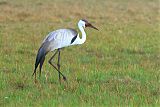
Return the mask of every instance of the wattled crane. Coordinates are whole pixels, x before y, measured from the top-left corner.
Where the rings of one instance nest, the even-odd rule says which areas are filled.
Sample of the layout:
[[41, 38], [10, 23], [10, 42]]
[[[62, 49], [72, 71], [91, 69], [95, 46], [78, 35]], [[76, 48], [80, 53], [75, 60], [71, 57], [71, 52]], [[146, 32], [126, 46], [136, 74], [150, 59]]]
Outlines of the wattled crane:
[[[59, 75], [59, 80], [61, 84], [61, 76], [62, 76], [64, 81], [66, 81], [66, 77], [60, 72], [60, 52], [61, 48], [69, 46], [83, 44], [86, 40], [86, 34], [84, 30], [84, 28], [89, 27], [93, 28], [97, 30], [99, 30], [91, 24], [86, 20], [82, 19], [83, 20], [79, 20], [78, 25], [79, 30], [81, 31], [82, 37], [81, 39], [77, 31], [73, 29], [60, 29], [50, 32], [43, 41], [38, 51], [35, 63], [35, 68], [33, 74], [34, 76], [35, 74], [35, 83], [36, 81], [36, 70], [39, 64], [40, 74], [41, 76], [41, 72], [42, 66], [44, 62], [46, 54], [51, 51], [57, 50], [53, 55], [48, 62], [49, 62], [50, 66], [51, 65], [58, 71]], [[53, 64], [52, 61], [55, 56], [58, 52], [58, 60], [57, 65]]]

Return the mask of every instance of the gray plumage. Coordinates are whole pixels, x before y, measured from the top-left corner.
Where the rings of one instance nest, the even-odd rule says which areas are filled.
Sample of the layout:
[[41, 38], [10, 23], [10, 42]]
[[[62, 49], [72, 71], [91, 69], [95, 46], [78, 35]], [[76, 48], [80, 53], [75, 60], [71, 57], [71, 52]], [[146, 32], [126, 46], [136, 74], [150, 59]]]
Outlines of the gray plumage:
[[[72, 29], [61, 29], [50, 32], [42, 42], [42, 43], [38, 51], [36, 58], [35, 64], [35, 68], [33, 74], [34, 76], [35, 74], [35, 83], [36, 81], [36, 70], [39, 64], [40, 71], [40, 75], [41, 75], [41, 71], [45, 58], [46, 54], [51, 51], [57, 50], [53, 55], [48, 62], [49, 62], [50, 65], [58, 71], [59, 75], [59, 81], [61, 81], [61, 75], [63, 78], [63, 80], [66, 80], [66, 78], [60, 71], [60, 52], [61, 48], [73, 45], [82, 44], [86, 41], [86, 34], [84, 30], [85, 27], [90, 27], [95, 29], [97, 30], [99, 30], [88, 22], [89, 21], [83, 20], [79, 20], [78, 25], [78, 27], [82, 35], [81, 39], [79, 36], [79, 35], [76, 30]], [[52, 61], [56, 54], [58, 54], [58, 61], [56, 65], [52, 63]]]
[[40, 64], [39, 69], [40, 67], [40, 73], [45, 59], [46, 54], [50, 51], [55, 51], [53, 50], [61, 48], [71, 45], [71, 40], [73, 45], [74, 41], [72, 41], [74, 37], [75, 38], [78, 34], [77, 31], [73, 29], [60, 29], [58, 30], [57, 30], [50, 32], [47, 36], [43, 41], [42, 44], [39, 49], [37, 55], [36, 59], [34, 72], [33, 75], [34, 75], [39, 64]]

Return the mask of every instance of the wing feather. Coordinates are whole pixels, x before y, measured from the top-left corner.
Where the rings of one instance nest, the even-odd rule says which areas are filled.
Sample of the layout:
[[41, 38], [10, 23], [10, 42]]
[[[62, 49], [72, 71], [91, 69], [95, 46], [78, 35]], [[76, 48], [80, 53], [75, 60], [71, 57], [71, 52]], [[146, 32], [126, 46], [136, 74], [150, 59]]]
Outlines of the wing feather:
[[[78, 35], [78, 32], [75, 30], [71, 28], [67, 28], [69, 29], [61, 29], [50, 32], [43, 41], [42, 43], [44, 43], [46, 41], [53, 41], [57, 39], [55, 38], [62, 38], [60, 37], [56, 37], [58, 36], [65, 36], [69, 35], [70, 37], [74, 37]], [[61, 34], [60, 35], [60, 33], [61, 33]], [[62, 34], [63, 34], [64, 35], [62, 35]]]

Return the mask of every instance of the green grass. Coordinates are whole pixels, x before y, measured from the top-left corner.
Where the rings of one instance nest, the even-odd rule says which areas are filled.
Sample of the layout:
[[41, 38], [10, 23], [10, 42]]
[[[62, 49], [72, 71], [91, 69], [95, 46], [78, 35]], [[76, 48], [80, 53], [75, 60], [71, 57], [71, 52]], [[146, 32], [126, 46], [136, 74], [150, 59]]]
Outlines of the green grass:
[[[144, 107], [156, 107], [160, 106], [160, 29], [159, 0], [83, 0], [79, 1], [71, 0], [45, 0], [45, 2], [42, 0], [0, 0], [0, 107], [26, 107], [30, 106], [39, 107], [51, 107], [55, 106], [64, 107], [81, 106], [88, 107], [92, 106], [99, 107], [110, 106], [114, 107], [118, 106], [135, 107], [139, 106]], [[71, 27], [77, 29], [77, 21], [82, 18], [86, 18], [101, 30], [98, 32], [92, 29], [86, 29], [87, 35], [87, 41], [82, 46], [74, 46], [63, 49], [61, 53], [61, 71], [67, 76], [68, 84], [64, 82], [60, 85], [58, 81], [58, 73], [47, 63], [53, 53], [48, 54], [45, 61], [41, 78], [38, 78], [38, 83], [34, 85], [34, 77], [31, 76], [33, 72], [36, 54], [41, 42], [50, 31], [60, 28], [66, 28]], [[45, 75], [49, 75], [47, 81]]]

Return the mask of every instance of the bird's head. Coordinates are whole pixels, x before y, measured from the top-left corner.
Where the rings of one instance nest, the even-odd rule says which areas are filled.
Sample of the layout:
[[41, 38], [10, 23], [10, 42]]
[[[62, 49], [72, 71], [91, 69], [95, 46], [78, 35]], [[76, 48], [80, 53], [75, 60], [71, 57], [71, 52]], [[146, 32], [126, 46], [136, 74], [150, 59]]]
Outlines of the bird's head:
[[81, 26], [85, 28], [88, 27], [90, 27], [94, 29], [99, 30], [90, 23], [86, 20], [85, 19], [81, 19], [78, 23], [78, 26]]

